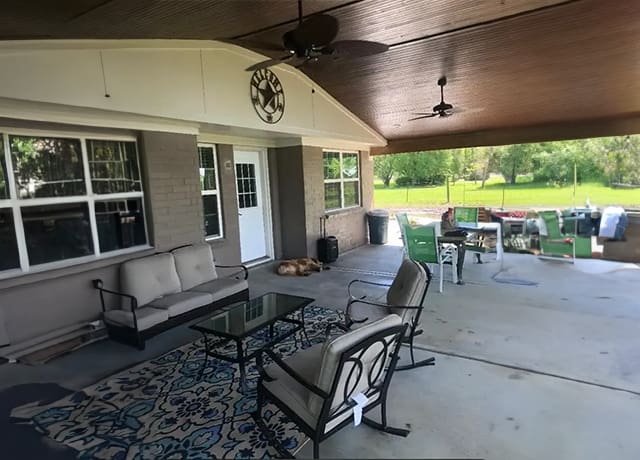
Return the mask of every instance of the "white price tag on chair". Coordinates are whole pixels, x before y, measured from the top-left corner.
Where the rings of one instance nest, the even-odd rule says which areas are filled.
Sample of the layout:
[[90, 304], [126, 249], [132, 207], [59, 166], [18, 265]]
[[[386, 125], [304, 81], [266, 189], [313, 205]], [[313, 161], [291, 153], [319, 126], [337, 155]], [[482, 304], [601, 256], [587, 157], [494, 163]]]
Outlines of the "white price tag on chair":
[[361, 422], [363, 409], [368, 402], [368, 398], [362, 393], [358, 393], [350, 398], [355, 402], [355, 406], [353, 406], [354, 426], [358, 426]]

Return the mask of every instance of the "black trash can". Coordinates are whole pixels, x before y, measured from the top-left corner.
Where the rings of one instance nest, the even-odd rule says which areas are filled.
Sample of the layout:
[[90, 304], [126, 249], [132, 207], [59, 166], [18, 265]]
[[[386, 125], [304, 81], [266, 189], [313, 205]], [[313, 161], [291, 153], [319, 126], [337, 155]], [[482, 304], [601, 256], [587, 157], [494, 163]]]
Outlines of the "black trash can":
[[389, 216], [389, 212], [382, 209], [375, 209], [367, 212], [367, 217], [369, 229], [369, 240], [371, 244], [386, 244], [387, 240]]

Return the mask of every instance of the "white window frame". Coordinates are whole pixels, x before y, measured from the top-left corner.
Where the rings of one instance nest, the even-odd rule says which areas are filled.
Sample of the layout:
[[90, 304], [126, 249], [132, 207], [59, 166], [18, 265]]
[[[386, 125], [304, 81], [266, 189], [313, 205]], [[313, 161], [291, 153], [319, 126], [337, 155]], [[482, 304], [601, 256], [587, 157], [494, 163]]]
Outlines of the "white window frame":
[[[324, 184], [333, 183], [340, 183], [340, 207], [332, 208], [327, 208], [325, 202], [325, 212], [341, 211], [340, 210], [357, 208], [361, 207], [362, 199], [362, 194], [360, 181], [361, 177], [360, 151], [337, 150], [325, 149], [323, 151], [323, 197], [324, 195]], [[324, 156], [328, 153], [338, 153], [340, 161], [340, 178], [336, 179], [324, 179]], [[348, 154], [350, 155], [355, 154], [357, 159], [358, 173], [357, 178], [343, 178], [343, 155]], [[358, 182], [358, 202], [354, 205], [345, 206], [344, 199], [344, 184], [351, 182]]]
[[[204, 227], [204, 204], [202, 201], [203, 209], [203, 230], [205, 233], [205, 240], [208, 241], [216, 240], [224, 238], [224, 231], [220, 192], [220, 173], [218, 161], [218, 154], [216, 144], [203, 142], [197, 144], [198, 149], [202, 147], [205, 148], [213, 148], [213, 154], [215, 173], [216, 190], [201, 190], [201, 196], [210, 196], [214, 195], [216, 196], [218, 211], [219, 235], [206, 235], [206, 230]], [[202, 169], [200, 161], [200, 151], [197, 152], [198, 158], [198, 173]]]
[[[149, 235], [146, 215], [143, 211], [146, 244], [102, 253], [100, 251], [95, 209], [95, 202], [117, 200], [133, 198], [139, 198], [144, 206], [144, 186], [140, 164], [140, 155], [136, 137], [128, 135], [107, 135], [99, 133], [45, 130], [18, 129], [0, 126], [4, 151], [0, 153], [4, 155], [8, 181], [9, 193], [9, 199], [0, 199], [0, 208], [8, 208], [12, 210], [20, 263], [20, 268], [0, 271], [1, 279], [73, 266], [152, 248], [149, 242]], [[72, 196], [22, 199], [18, 199], [13, 167], [9, 139], [11, 135], [74, 139], [80, 141], [86, 194]], [[81, 203], [87, 205], [94, 253], [91, 255], [34, 265], [29, 264], [26, 241], [23, 224], [21, 209], [32, 206], [54, 205], [66, 203]], [[110, 141], [133, 142], [135, 145], [142, 190], [138, 192], [132, 192], [109, 194], [93, 194], [88, 157], [87, 140], [105, 140]]]

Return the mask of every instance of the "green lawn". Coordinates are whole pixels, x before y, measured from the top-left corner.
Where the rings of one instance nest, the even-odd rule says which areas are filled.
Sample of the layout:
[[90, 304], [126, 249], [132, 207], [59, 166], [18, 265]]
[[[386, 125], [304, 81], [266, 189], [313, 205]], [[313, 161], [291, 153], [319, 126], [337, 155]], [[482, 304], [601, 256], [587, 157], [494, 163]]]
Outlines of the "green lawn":
[[[458, 182], [454, 185], [450, 185], [450, 205], [464, 205], [498, 207], [544, 207], [549, 206], [558, 207], [574, 205], [573, 186], [563, 187], [550, 187], [544, 184], [526, 183], [521, 183], [514, 185], [505, 185], [501, 178], [491, 178], [485, 185], [483, 190], [480, 186], [480, 182]], [[374, 206], [380, 208], [397, 208], [408, 207], [439, 206], [446, 205], [446, 186], [430, 187], [411, 187], [407, 188], [391, 186], [387, 188], [380, 182], [376, 180], [374, 195]], [[640, 189], [613, 189], [598, 183], [588, 183], [577, 186], [575, 201], [575, 205], [583, 205], [588, 197], [592, 205], [601, 206], [609, 205], [640, 206]]]

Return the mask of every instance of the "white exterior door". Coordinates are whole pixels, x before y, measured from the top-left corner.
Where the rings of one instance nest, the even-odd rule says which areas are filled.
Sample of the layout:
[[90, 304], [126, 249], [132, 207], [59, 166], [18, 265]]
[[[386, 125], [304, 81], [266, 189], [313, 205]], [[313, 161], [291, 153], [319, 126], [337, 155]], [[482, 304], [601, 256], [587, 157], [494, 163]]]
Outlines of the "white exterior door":
[[241, 259], [244, 263], [269, 256], [268, 235], [265, 216], [267, 211], [266, 190], [266, 178], [261, 159], [262, 152], [242, 149], [234, 149], [234, 158], [237, 190]]

